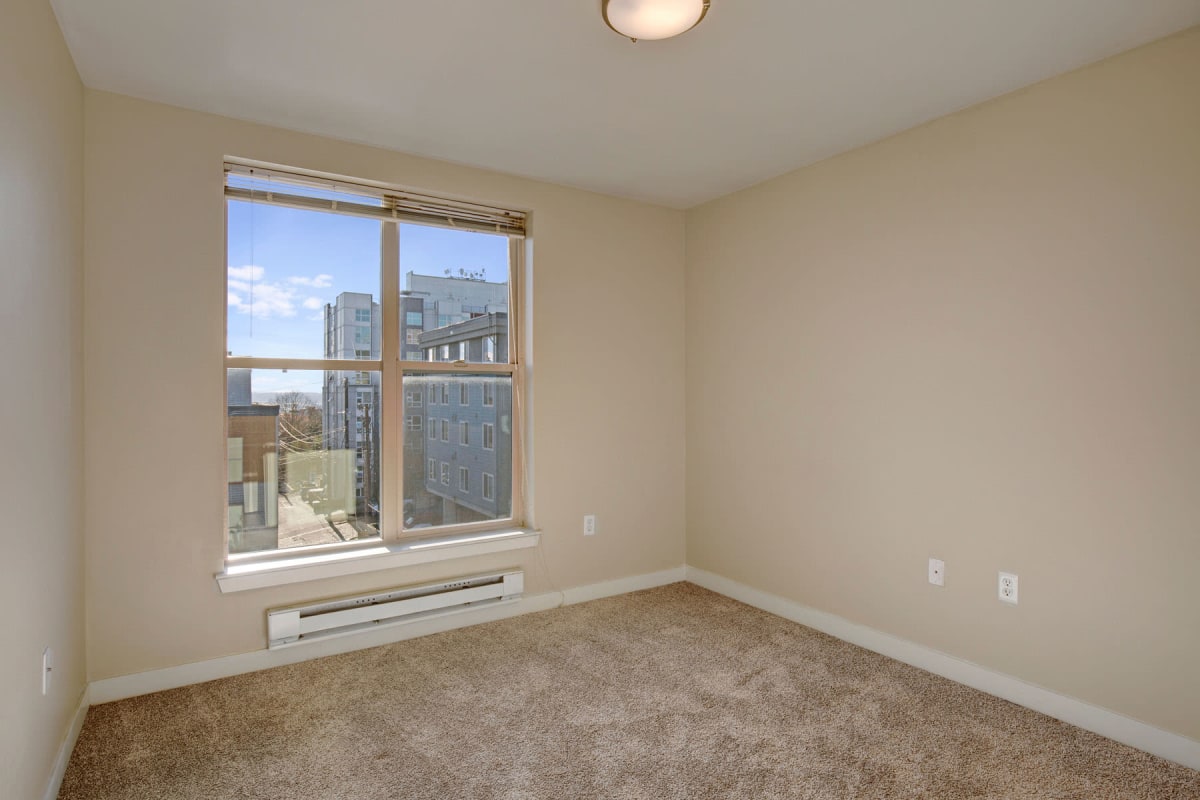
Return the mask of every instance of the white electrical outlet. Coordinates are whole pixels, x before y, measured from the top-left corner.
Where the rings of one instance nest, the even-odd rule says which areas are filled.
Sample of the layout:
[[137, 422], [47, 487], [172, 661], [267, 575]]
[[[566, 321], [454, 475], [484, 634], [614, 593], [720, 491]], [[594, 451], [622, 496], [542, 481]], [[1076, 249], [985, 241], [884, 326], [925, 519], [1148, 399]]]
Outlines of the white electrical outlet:
[[1018, 575], [1004, 572], [999, 572], [998, 583], [998, 596], [1000, 601], [1014, 605], [1018, 604]]
[[51, 674], [53, 666], [53, 652], [48, 646], [43, 650], [42, 665], [42, 695], [47, 695], [50, 687]]
[[585, 515], [584, 518], [583, 534], [586, 536], [590, 536], [596, 533], [596, 515]]
[[930, 584], [944, 587], [945, 583], [945, 566], [944, 561], [930, 557], [928, 569], [928, 579]]

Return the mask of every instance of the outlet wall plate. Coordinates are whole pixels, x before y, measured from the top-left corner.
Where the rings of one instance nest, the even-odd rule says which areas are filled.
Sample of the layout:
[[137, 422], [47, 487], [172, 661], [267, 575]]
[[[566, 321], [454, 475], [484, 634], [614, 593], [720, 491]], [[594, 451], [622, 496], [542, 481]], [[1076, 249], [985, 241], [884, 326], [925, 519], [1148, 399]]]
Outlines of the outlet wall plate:
[[586, 536], [590, 536], [596, 533], [596, 515], [585, 515], [584, 518], [583, 534]]
[[998, 575], [998, 598], [1002, 602], [1014, 605], [1018, 605], [1018, 576], [1012, 573], [1000, 572]]
[[934, 558], [930, 558], [928, 568], [928, 580], [930, 584], [942, 587], [945, 585], [945, 565], [942, 560]]

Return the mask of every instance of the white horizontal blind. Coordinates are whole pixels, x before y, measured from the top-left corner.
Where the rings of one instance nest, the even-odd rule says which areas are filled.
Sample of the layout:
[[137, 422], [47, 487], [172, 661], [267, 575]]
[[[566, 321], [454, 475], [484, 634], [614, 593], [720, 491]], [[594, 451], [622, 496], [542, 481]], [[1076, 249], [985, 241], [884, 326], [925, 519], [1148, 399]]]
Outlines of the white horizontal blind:
[[[394, 219], [432, 226], [520, 237], [525, 235], [526, 215], [522, 212], [373, 186], [311, 176], [281, 170], [227, 162], [224, 166], [226, 175], [225, 196], [232, 199], [380, 219]], [[239, 178], [252, 185], [232, 185]], [[341, 195], [337, 198], [321, 197], [321, 193]]]

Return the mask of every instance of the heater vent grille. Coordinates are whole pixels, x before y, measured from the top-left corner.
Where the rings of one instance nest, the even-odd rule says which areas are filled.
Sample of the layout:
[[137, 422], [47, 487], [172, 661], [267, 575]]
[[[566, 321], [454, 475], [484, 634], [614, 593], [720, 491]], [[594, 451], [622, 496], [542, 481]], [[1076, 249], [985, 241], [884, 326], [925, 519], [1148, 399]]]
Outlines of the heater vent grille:
[[497, 604], [513, 602], [523, 593], [523, 571], [508, 572], [464, 577], [440, 583], [389, 589], [365, 595], [345, 597], [268, 611], [268, 648], [273, 649], [314, 640], [364, 631], [383, 625], [399, 624]]

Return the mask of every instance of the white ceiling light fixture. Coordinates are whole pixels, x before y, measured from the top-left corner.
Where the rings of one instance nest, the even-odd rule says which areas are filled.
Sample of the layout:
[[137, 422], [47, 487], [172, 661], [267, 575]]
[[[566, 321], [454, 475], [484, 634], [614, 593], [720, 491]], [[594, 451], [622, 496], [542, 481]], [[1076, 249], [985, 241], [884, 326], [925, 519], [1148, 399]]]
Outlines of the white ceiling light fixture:
[[684, 33], [697, 25], [705, 16], [709, 7], [709, 0], [602, 0], [602, 14], [607, 25], [616, 32], [634, 42], [640, 39], [651, 40], [665, 39]]

